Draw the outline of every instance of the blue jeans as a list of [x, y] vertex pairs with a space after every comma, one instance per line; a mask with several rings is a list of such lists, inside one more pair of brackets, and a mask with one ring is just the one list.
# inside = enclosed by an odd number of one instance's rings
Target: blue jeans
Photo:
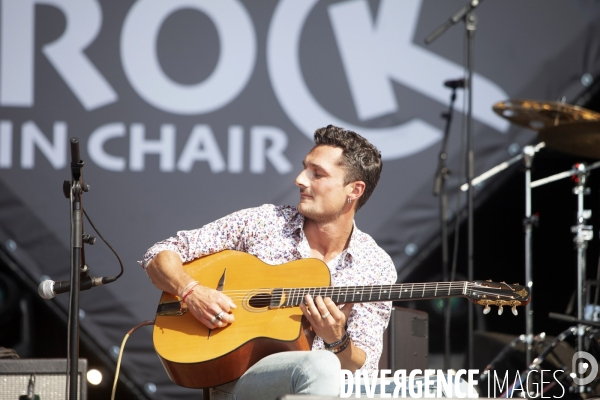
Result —
[[273, 399], [286, 394], [306, 394], [326, 396], [339, 396], [340, 384], [340, 373], [341, 369], [339, 359], [332, 352], [321, 350], [313, 351], [296, 351], [277, 353], [264, 358], [254, 365], [238, 380], [213, 388], [212, 395], [215, 400], [264, 400]]

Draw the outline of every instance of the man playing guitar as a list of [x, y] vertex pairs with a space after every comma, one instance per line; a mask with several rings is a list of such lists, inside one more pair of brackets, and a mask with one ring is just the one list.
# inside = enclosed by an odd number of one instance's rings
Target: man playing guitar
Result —
[[[354, 215], [366, 202], [379, 180], [382, 165], [380, 152], [365, 139], [353, 132], [330, 125], [315, 132], [315, 145], [303, 161], [303, 169], [294, 182], [301, 189], [298, 207], [268, 205], [239, 211], [192, 231], [179, 231], [176, 236], [157, 243], [147, 251], [141, 263], [154, 285], [160, 290], [180, 296], [191, 313], [203, 324], [211, 329], [235, 326], [235, 304], [229, 296], [193, 280], [184, 270], [183, 263], [227, 249], [244, 251], [257, 257], [267, 264], [276, 265], [298, 259], [311, 257], [324, 261], [329, 267], [333, 286], [372, 285], [392, 284], [396, 282], [396, 271], [390, 257], [366, 234], [357, 229], [354, 223]], [[337, 305], [328, 297], [307, 295], [300, 308], [316, 334], [311, 351], [295, 351], [273, 354], [257, 362], [241, 378], [216, 388], [233, 399], [274, 399], [282, 394], [291, 393], [338, 396], [340, 386], [340, 367], [352, 371], [376, 372], [381, 354], [383, 333], [389, 321], [391, 302]]]

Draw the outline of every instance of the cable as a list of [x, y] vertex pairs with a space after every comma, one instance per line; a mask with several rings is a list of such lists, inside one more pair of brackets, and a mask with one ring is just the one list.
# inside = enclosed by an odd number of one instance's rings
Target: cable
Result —
[[95, 226], [91, 219], [87, 213], [84, 207], [82, 205], [82, 209], [88, 221], [94, 230], [98, 235], [101, 239], [109, 248], [117, 258], [120, 265], [120, 273], [115, 277], [109, 277], [111, 280], [111, 282], [118, 279], [118, 278], [122, 276], [124, 269], [123, 263], [120, 257], [114, 249], [104, 238]]
[[116, 366], [115, 376], [113, 386], [111, 397], [111, 400], [115, 400], [116, 389], [118, 381], [118, 378], [120, 370], [120, 366], [124, 349], [127, 340], [131, 334], [143, 326], [155, 325], [153, 320], [146, 320], [135, 326], [135, 327], [128, 331], [123, 340], [120, 349]]

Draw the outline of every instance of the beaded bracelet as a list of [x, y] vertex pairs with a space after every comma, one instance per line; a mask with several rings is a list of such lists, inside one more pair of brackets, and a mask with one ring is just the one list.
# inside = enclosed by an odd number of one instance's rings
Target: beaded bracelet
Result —
[[181, 291], [179, 295], [180, 298], [183, 298], [186, 292], [192, 285], [199, 284], [199, 282], [197, 281], [192, 281], [185, 287]]
[[338, 347], [330, 349], [327, 350], [331, 351], [333, 354], [337, 354], [341, 352], [346, 349], [349, 345], [351, 341], [351, 340], [350, 336], [346, 336], [346, 337], [345, 341], [341, 343]]
[[330, 344], [324, 341], [324, 347], [327, 349], [331, 349], [336, 347], [343, 343], [347, 338], [347, 332], [345, 332], [343, 337], [339, 340]]

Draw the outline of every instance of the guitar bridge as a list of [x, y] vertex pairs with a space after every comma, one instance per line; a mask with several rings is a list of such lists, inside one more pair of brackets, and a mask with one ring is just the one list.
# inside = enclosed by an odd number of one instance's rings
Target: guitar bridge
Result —
[[172, 301], [159, 304], [156, 312], [157, 316], [180, 316], [184, 314], [184, 313], [188, 311], [187, 304], [183, 303], [183, 304], [179, 301]]

